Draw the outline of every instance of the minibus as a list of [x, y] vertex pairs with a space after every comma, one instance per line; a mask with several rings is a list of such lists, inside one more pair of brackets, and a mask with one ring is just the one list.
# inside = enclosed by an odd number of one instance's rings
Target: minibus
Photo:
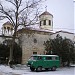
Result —
[[31, 71], [36, 71], [34, 70], [38, 71], [42, 71], [43, 68], [46, 70], [52, 69], [51, 70], [55, 71], [57, 67], [58, 68], [60, 66], [60, 62], [59, 57], [58, 55], [32, 55], [28, 61], [27, 64], [27, 66], [29, 66]]

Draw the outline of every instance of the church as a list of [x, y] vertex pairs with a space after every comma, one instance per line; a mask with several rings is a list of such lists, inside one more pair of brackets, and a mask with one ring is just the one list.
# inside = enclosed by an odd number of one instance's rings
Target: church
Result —
[[[17, 35], [18, 39], [17, 38], [18, 42], [20, 45], [22, 49], [22, 64], [26, 64], [27, 60], [29, 59], [31, 55], [36, 54], [45, 54], [46, 52], [45, 53], [44, 41], [47, 41], [50, 37], [52, 39], [56, 37], [57, 33], [58, 34], [64, 38], [65, 37], [66, 37], [74, 41], [75, 41], [74, 33], [66, 32], [68, 31], [64, 31], [60, 30], [62, 31], [53, 32], [53, 15], [51, 14], [47, 11], [43, 12], [40, 16], [39, 14], [39, 25], [38, 23], [39, 29], [29, 28], [23, 28], [18, 30], [18, 37]], [[12, 35], [13, 31], [13, 29], [12, 25], [8, 22], [7, 21], [4, 25], [3, 23], [2, 31], [2, 35], [0, 37], [1, 40], [0, 41], [1, 42], [6, 39], [10, 39], [13, 37], [9, 35]], [[4, 35], [5, 39], [3, 37]]]

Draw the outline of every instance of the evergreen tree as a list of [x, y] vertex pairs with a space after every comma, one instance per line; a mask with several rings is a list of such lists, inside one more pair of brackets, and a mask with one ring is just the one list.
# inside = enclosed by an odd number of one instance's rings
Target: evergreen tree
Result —
[[44, 42], [46, 52], [48, 53], [46, 54], [51, 54], [51, 50], [52, 52], [52, 54], [56, 54], [56, 55], [60, 56], [61, 61], [63, 65], [65, 64], [63, 63], [67, 62], [68, 67], [70, 64], [70, 62], [74, 61], [73, 62], [75, 61], [75, 56], [74, 58], [75, 53], [74, 50], [74, 46], [73, 41], [67, 38], [62, 38], [59, 34], [55, 37], [57, 38], [46, 40], [48, 41]]
[[[10, 53], [10, 48], [8, 44], [10, 43], [6, 44], [5, 45], [6, 41], [6, 40], [2, 43], [4, 44], [0, 44], [0, 63], [5, 64], [5, 63], [8, 64]], [[20, 64], [21, 63], [22, 55], [22, 50], [20, 46], [16, 43], [15, 42], [14, 47], [13, 58], [14, 64], [18, 64], [19, 63]], [[7, 40], [7, 42], [8, 42], [8, 41]]]

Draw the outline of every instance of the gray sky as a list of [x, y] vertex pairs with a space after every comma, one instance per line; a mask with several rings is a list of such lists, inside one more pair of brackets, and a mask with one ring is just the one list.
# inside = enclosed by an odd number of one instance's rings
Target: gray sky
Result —
[[71, 32], [74, 32], [74, 5], [73, 0], [47, 0], [44, 5], [43, 10], [45, 10], [45, 6], [47, 5], [47, 11], [51, 13], [52, 15], [53, 13], [54, 19], [53, 17], [54, 22], [53, 26], [55, 31], [56, 30], [63, 30]]
[[[54, 31], [63, 30], [71, 32], [74, 32], [74, 28], [75, 30], [74, 25], [74, 6], [75, 6], [73, 2], [73, 0], [47, 0], [42, 6], [43, 10], [42, 8], [42, 12], [46, 11], [45, 10], [46, 5], [47, 7], [47, 11], [51, 13], [52, 15], [53, 13], [54, 19], [53, 17], [53, 22], [54, 24], [53, 25]], [[2, 22], [4, 21], [0, 21], [0, 24], [4, 23]], [[1, 28], [1, 24], [0, 26]]]

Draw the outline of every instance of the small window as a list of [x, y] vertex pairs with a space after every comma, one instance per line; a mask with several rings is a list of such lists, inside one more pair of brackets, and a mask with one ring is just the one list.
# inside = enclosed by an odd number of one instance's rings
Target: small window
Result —
[[56, 60], [56, 57], [52, 57], [52, 60]]
[[7, 27], [8, 31], [10, 30], [10, 27]]
[[56, 60], [58, 60], [58, 57], [55, 57]]
[[3, 28], [6, 29], [6, 27]]
[[34, 37], [34, 43], [37, 43], [37, 41]]
[[33, 54], [37, 54], [37, 52], [33, 52]]
[[32, 55], [29, 60], [36, 60], [37, 57], [35, 56], [33, 57]]
[[52, 57], [46, 57], [46, 60], [52, 60]]
[[44, 20], [43, 23], [43, 25], [46, 25], [46, 20]]
[[51, 20], [49, 20], [49, 25], [51, 25]]
[[42, 60], [42, 57], [39, 56], [37, 59], [38, 60]]
[[40, 22], [40, 27], [41, 25], [41, 20]]

